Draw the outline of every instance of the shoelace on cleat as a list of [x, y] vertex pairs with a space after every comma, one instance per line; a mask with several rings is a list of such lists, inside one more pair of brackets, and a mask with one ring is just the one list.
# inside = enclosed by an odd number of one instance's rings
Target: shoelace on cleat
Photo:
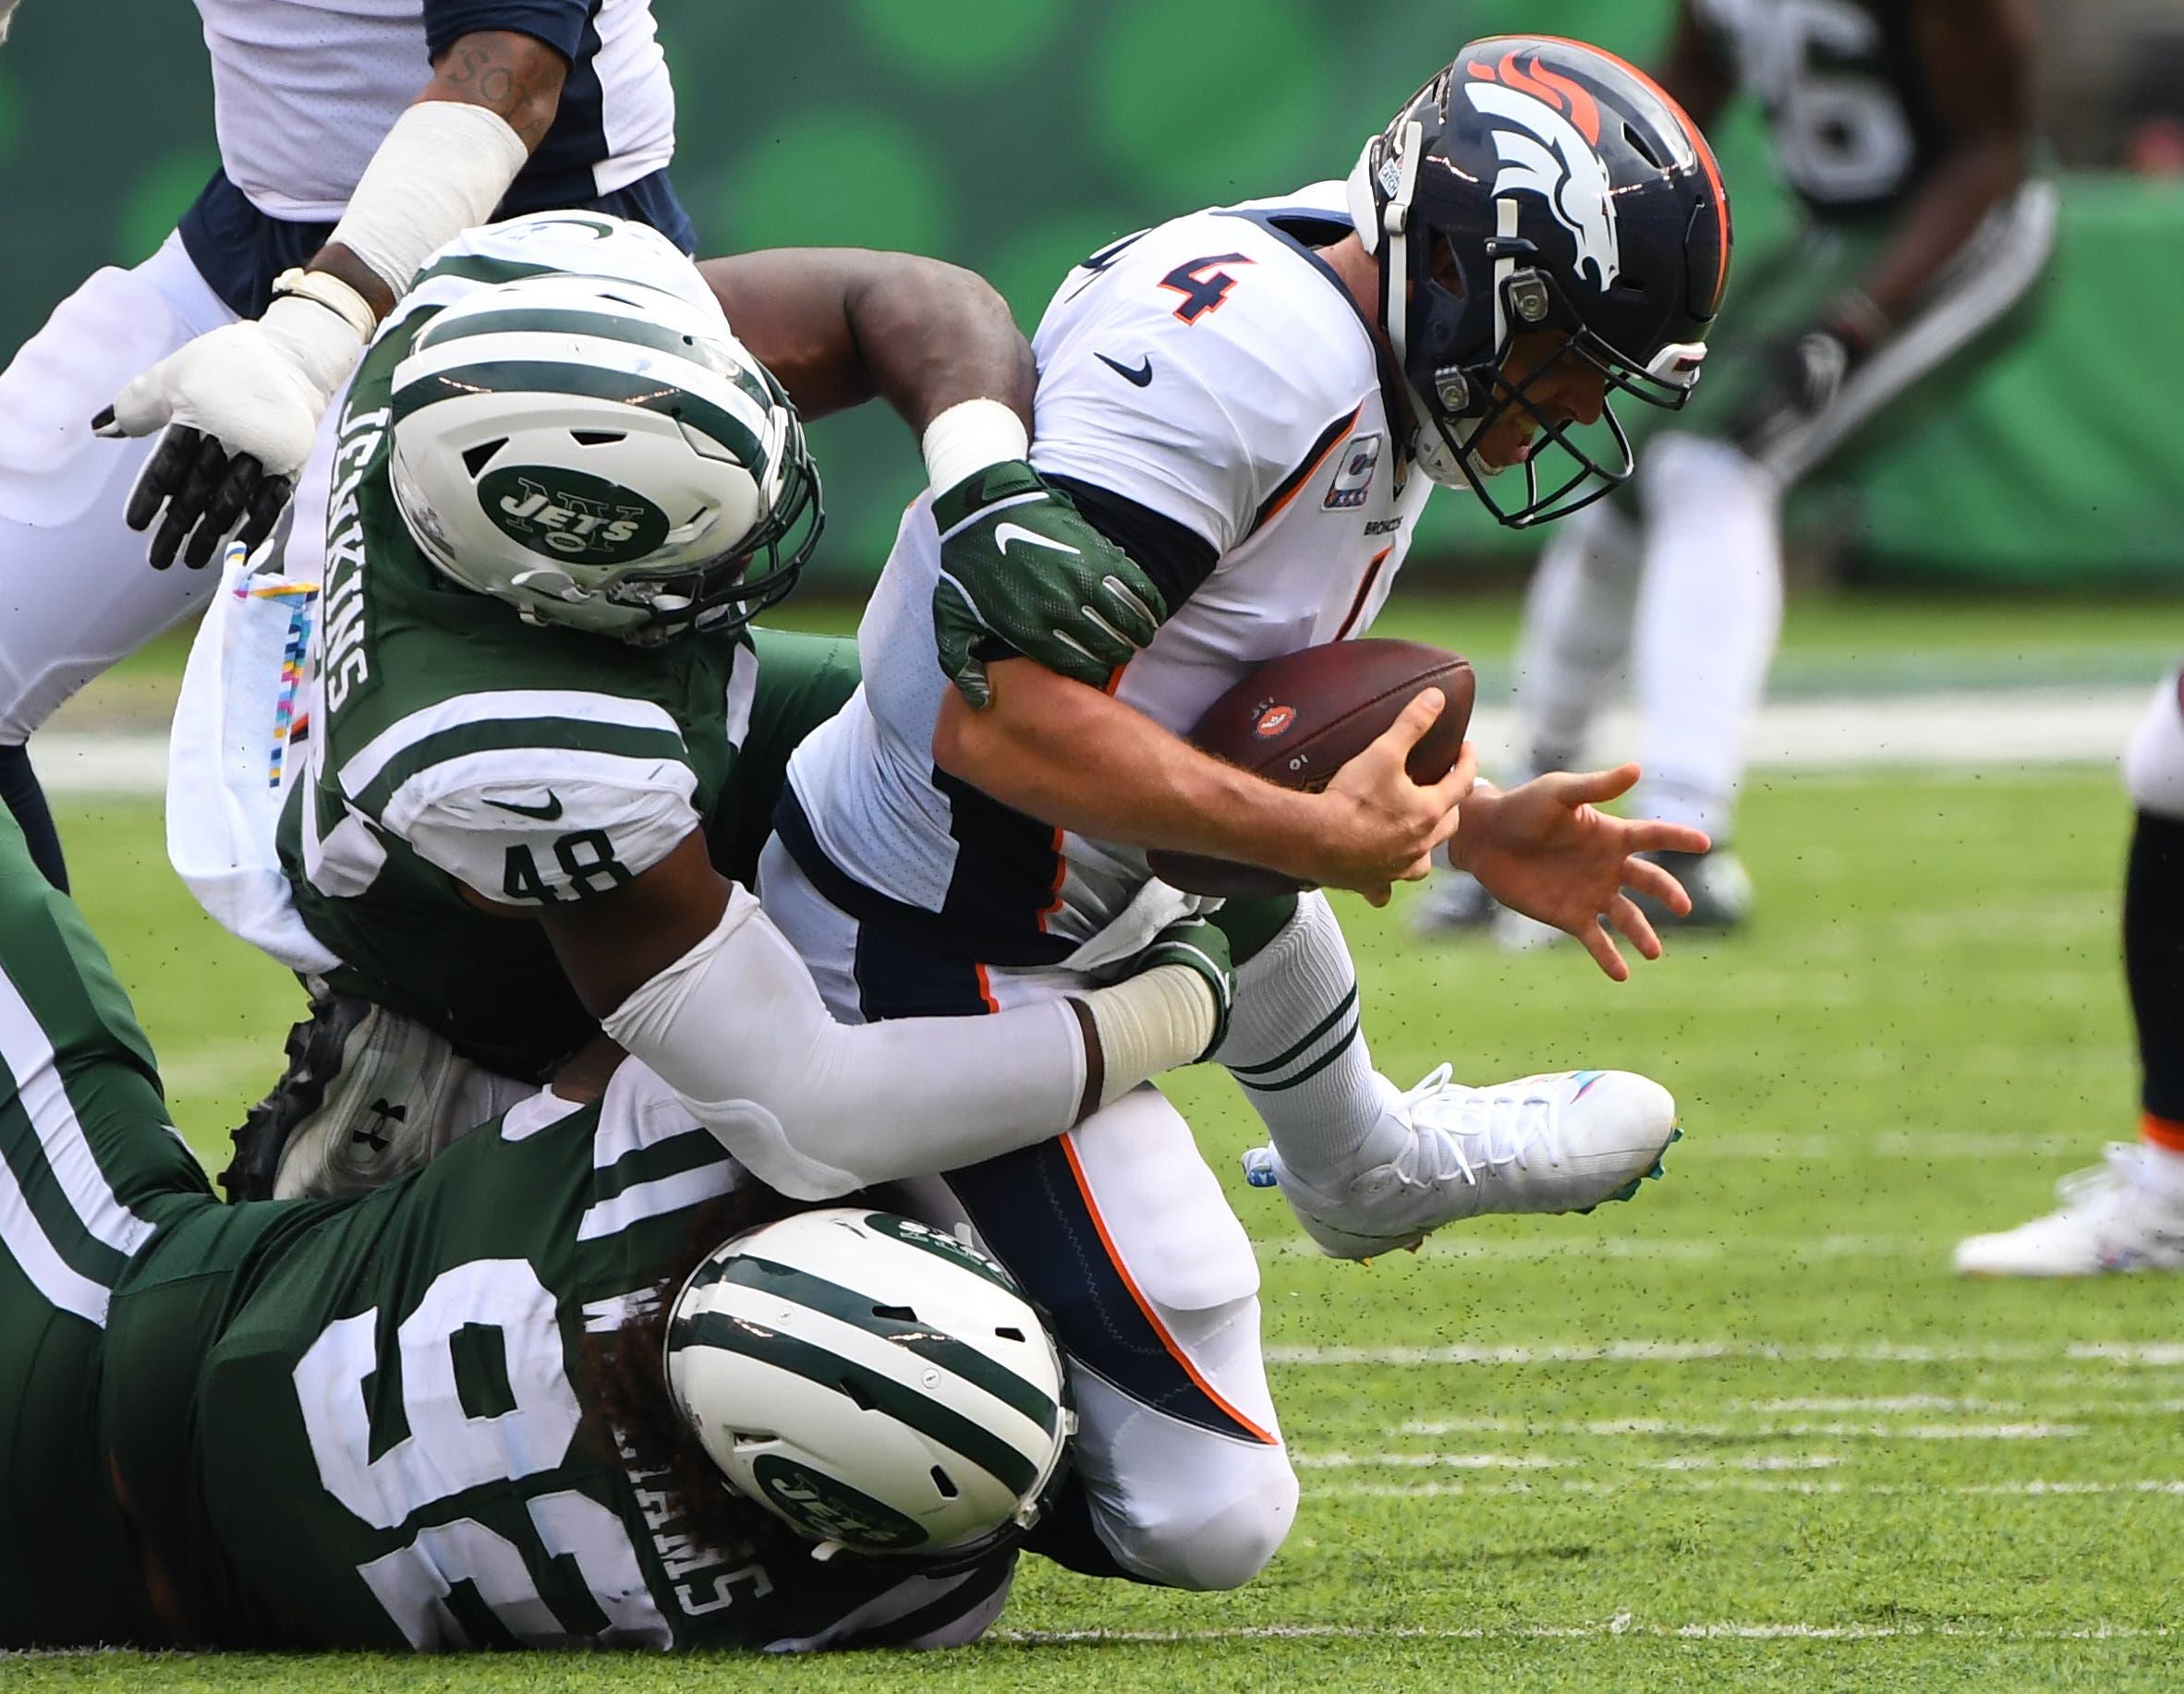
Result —
[[[1559, 1103], [1547, 1095], [1476, 1090], [1451, 1083], [1452, 1066], [1444, 1063], [1400, 1098], [1399, 1107], [1418, 1134], [1410, 1148], [1394, 1162], [1395, 1175], [1405, 1187], [1437, 1187], [1455, 1177], [1477, 1187], [1481, 1170], [1512, 1166], [1527, 1169], [1533, 1153], [1544, 1150], [1551, 1166], [1561, 1164]], [[1429, 1141], [1447, 1156], [1438, 1169], [1424, 1175], [1419, 1168]], [[1479, 1156], [1474, 1158], [1465, 1143], [1479, 1143]]]

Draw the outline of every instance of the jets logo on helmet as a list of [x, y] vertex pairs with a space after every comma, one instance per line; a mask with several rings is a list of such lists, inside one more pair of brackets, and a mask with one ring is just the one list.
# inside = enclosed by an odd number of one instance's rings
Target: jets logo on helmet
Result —
[[664, 512], [617, 484], [571, 469], [522, 466], [493, 469], [479, 480], [479, 497], [487, 514], [506, 533], [523, 544], [552, 556], [571, 557], [591, 563], [618, 563], [658, 550], [670, 526]]
[[389, 478], [400, 514], [421, 550], [450, 579], [513, 604], [523, 617], [651, 644], [692, 629], [734, 627], [788, 592], [815, 546], [824, 514], [796, 412], [773, 379], [734, 339], [693, 267], [685, 291], [614, 277], [549, 273], [479, 289], [426, 321], [392, 374]]
[[1060, 1357], [1037, 1316], [1000, 1266], [972, 1247], [909, 1220], [851, 1207], [804, 1213], [740, 1235], [707, 1256], [680, 1292], [670, 1313], [664, 1366], [674, 1402], [730, 1484], [821, 1547], [952, 1563], [977, 1556], [1013, 1540], [1036, 1521], [1061, 1473], [1074, 1423]]
[[1579, 266], [1591, 268], [1595, 283], [1605, 291], [1621, 272], [1615, 206], [1607, 170], [1597, 151], [1600, 122], [1597, 103], [1579, 84], [1537, 67], [1523, 67], [1512, 51], [1492, 67], [1473, 63], [1465, 91], [1474, 106], [1504, 123], [1494, 134], [1501, 166], [1493, 186], [1496, 196], [1524, 191], [1538, 195], [1576, 244]]

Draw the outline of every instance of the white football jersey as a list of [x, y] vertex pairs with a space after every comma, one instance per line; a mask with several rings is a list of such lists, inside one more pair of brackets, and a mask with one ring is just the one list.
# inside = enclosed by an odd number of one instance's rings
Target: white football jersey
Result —
[[[1364, 634], [1389, 593], [1431, 485], [1410, 468], [1387, 412], [1375, 336], [1346, 288], [1314, 250], [1350, 227], [1341, 185], [1330, 181], [1286, 198], [1189, 214], [1110, 248], [1071, 272], [1050, 305], [1033, 342], [1039, 371], [1032, 461], [1041, 472], [1094, 485], [1177, 522], [1212, 548], [1214, 567], [1120, 675], [1116, 696], [1179, 733], [1255, 665], [1308, 646]], [[1151, 880], [1142, 853], [1045, 829], [935, 771], [929, 746], [946, 681], [935, 666], [929, 602], [940, 558], [929, 501], [911, 507], [859, 631], [865, 685], [841, 714], [808, 738], [792, 760], [783, 839], [804, 863], [816, 852], [872, 896], [861, 916], [937, 914], [945, 926], [921, 926], [985, 964], [1091, 966], [1120, 956], [1192, 902]], [[839, 904], [843, 880], [805, 865]]]
[[373, 151], [432, 73], [428, 48], [467, 30], [506, 28], [538, 35], [567, 53], [573, 65], [560, 118], [528, 169], [589, 173], [590, 197], [607, 195], [667, 165], [673, 149], [674, 104], [668, 71], [657, 42], [649, 0], [508, 0], [504, 4], [445, 0], [197, 0], [212, 60], [217, 134], [224, 174], [261, 212], [291, 222], [322, 223], [338, 219]]

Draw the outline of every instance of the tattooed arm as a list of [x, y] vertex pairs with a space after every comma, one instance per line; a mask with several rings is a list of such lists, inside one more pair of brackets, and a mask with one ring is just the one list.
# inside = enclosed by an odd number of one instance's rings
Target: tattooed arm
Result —
[[[569, 63], [554, 45], [523, 31], [478, 30], [454, 35], [434, 56], [431, 81], [389, 127], [352, 191], [342, 219], [307, 266], [274, 278], [273, 297], [260, 319], [222, 326], [185, 345], [134, 379], [91, 423], [103, 436], [164, 434], [132, 490], [124, 515], [131, 527], [153, 531], [147, 557], [163, 570], [179, 555], [194, 569], [209, 563], [231, 537], [253, 548], [271, 535], [308, 455], [322, 417], [373, 333], [431, 252], [463, 230], [489, 219], [553, 122]], [[579, 14], [584, 0], [564, 0]]]
[[[568, 66], [558, 51], [533, 36], [511, 30], [482, 30], [459, 37], [436, 59], [433, 75], [413, 104], [442, 102], [482, 107], [504, 119], [528, 152], [535, 151], [554, 121]], [[394, 304], [394, 292], [377, 272], [340, 241], [330, 241], [307, 263], [306, 270], [331, 273], [357, 290], [382, 319]]]

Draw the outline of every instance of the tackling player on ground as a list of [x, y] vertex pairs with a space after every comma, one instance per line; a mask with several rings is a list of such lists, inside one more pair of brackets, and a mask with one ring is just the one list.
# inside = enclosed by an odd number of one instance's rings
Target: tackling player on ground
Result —
[[[965, 1642], [997, 1616], [1009, 1587], [1018, 1526], [1049, 1490], [1067, 1432], [1050, 1346], [1001, 1275], [939, 1232], [889, 1215], [823, 1213], [736, 1252], [709, 1248], [781, 1210], [652, 1076], [602, 1044], [415, 1178], [358, 1201], [221, 1204], [168, 1117], [151, 1048], [81, 914], [41, 877], [14, 823], [0, 817], [0, 1648], [119, 1646], [442, 1651], [516, 1646], [782, 1650]], [[757, 1505], [777, 1515], [872, 1552], [931, 1540], [938, 1556], [816, 1558]], [[700, 1441], [735, 1462], [753, 1494], [732, 1494]]]
[[[1947, 368], [1969, 369], [1986, 334], [2034, 285], [2052, 248], [2057, 195], [2035, 173], [2032, 25], [2023, 0], [1685, 0], [1659, 73], [1664, 87], [1708, 128], [1740, 93], [1765, 107], [1778, 167], [1804, 210], [1802, 225], [1742, 267], [1730, 340], [1717, 341], [1693, 405], [1647, 446], [1630, 489], [1559, 530], [1545, 550], [1530, 592], [1515, 674], [1531, 770], [1559, 769], [1579, 761], [1598, 705], [1626, 661], [1643, 723], [1641, 811], [1705, 829], [1717, 843], [1707, 857], [1669, 861], [1694, 898], [1688, 923], [1733, 926], [1750, 905], [1750, 880], [1728, 846], [1746, 738], [1776, 647], [1782, 606], [1781, 502], [1788, 489], [1875, 433], [1882, 414]], [[1451, 877], [1419, 910], [1426, 928], [1491, 921], [1496, 904], [1473, 879]], [[1547, 938], [1520, 914], [1498, 923], [1512, 945]]]
[[[431, 262], [359, 369], [335, 448], [319, 643], [322, 720], [278, 823], [278, 865], [218, 915], [314, 981], [314, 1019], [296, 1032], [288, 1077], [242, 1132], [230, 1188], [239, 1194], [352, 1192], [414, 1164], [605, 1026], [772, 1187], [810, 1199], [997, 1152], [1056, 1132], [1152, 1073], [1195, 1058], [1216, 1038], [1228, 988], [1216, 950], [1175, 948], [1133, 976], [991, 1029], [844, 1030], [746, 889], [790, 747], [855, 685], [850, 644], [748, 635], [748, 617], [791, 587], [817, 534], [817, 486], [795, 406], [819, 414], [883, 394], [943, 460], [977, 442], [932, 443], [967, 411], [1004, 415], [1014, 434], [970, 463], [952, 557], [968, 576], [1001, 557], [1012, 534], [1089, 560], [1110, 550], [1021, 464], [1029, 361], [1002, 301], [975, 277], [935, 262], [859, 251], [762, 253], [697, 268], [649, 230], [591, 214], [540, 214], [471, 232]], [[169, 819], [176, 862], [225, 871], [269, 846], [224, 837], [233, 812], [180, 761]], [[183, 735], [249, 749], [241, 787], [266, 792], [251, 721], [198, 710], [186, 681]], [[223, 624], [210, 620], [193, 660], [219, 664]]]
[[[1608, 818], [1590, 804], [1624, 792], [1635, 771], [1551, 777], [1505, 795], [1470, 788], [1469, 762], [1425, 789], [1401, 777], [1404, 754], [1441, 706], [1430, 692], [1318, 797], [1287, 792], [1196, 752], [1178, 736], [1256, 662], [1364, 632], [1385, 600], [1433, 485], [1471, 487], [1512, 523], [1569, 511], [1629, 473], [1612, 399], [1682, 402], [1729, 269], [1728, 208], [1706, 145], [1672, 104], [1620, 62], [1576, 43], [1513, 37], [1470, 46], [1368, 143], [1349, 182], [1180, 218], [1107, 247], [1066, 277], [1039, 327], [1035, 465], [1160, 584], [1169, 611], [1158, 635], [1103, 694], [1019, 659], [993, 663], [991, 704], [978, 710], [922, 662], [930, 599], [955, 514], [945, 501], [910, 510], [860, 632], [865, 687], [797, 750], [759, 888], [841, 1016], [1006, 1018], [1122, 969], [1171, 920], [1205, 903], [1152, 879], [1143, 850], [1159, 846], [1263, 865], [1382, 898], [1441, 836], [1510, 901], [1583, 935], [1610, 975], [1627, 971], [1602, 916], [1650, 958], [1659, 947], [1625, 885], [1679, 902], [1674, 879], [1636, 851], [1704, 846], [1697, 831]], [[1297, 1498], [1258, 1348], [1257, 1271], [1249, 1242], [1178, 1112], [1149, 1087], [1126, 1095], [1058, 1140], [948, 1174], [920, 1190], [922, 1211], [953, 1204], [1048, 1311], [1078, 1378], [1083, 1522], [1060, 1516], [1036, 1544], [1081, 1570], [1196, 1588], [1251, 1579], [1280, 1545]], [[1674, 1104], [1656, 1083], [1622, 1073], [1582, 1072], [1475, 1090], [1450, 1083], [1446, 1066], [1406, 1094], [1375, 1071], [1358, 1022], [1356, 978], [1331, 906], [1316, 892], [1222, 910], [1241, 966], [1229, 1037], [1219, 1049], [1272, 1131], [1274, 1154], [1259, 1161], [1327, 1252], [1365, 1257], [1479, 1212], [1579, 1210], [1635, 1189], [1674, 1134]], [[1328, 857], [1311, 828], [1329, 800], [1416, 814], [1418, 854], [1371, 879]]]

